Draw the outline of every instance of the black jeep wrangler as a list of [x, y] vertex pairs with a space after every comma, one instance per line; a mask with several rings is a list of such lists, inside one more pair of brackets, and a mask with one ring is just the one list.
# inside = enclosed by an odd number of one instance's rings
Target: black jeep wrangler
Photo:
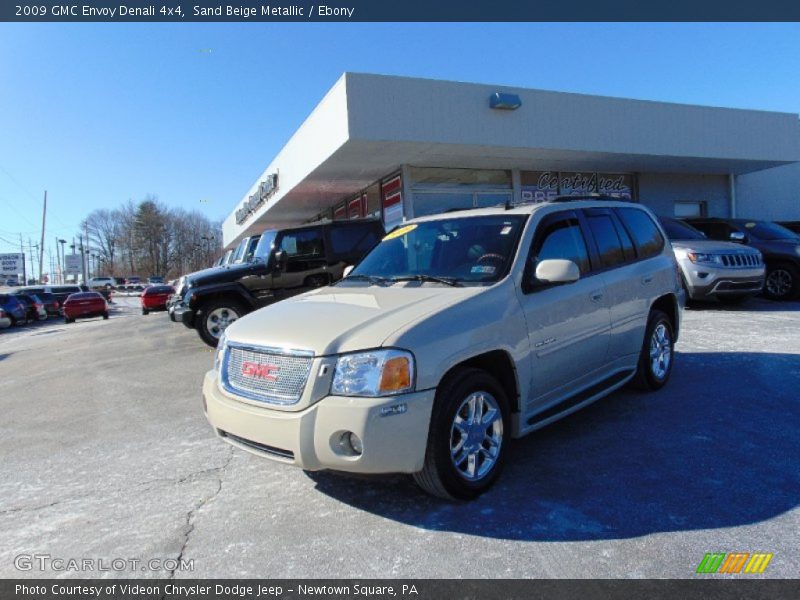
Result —
[[245, 314], [281, 299], [329, 284], [342, 278], [345, 268], [356, 263], [383, 238], [384, 228], [378, 220], [357, 220], [304, 225], [294, 228], [277, 230], [271, 229], [242, 241], [238, 258], [228, 265], [187, 275], [180, 297], [172, 310], [175, 320], [181, 320], [187, 327], [196, 329], [204, 342], [215, 348], [226, 326]]

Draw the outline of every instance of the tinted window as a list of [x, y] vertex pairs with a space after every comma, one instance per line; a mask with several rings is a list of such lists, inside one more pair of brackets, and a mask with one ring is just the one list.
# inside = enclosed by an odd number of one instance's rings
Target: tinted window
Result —
[[649, 215], [642, 210], [630, 208], [620, 208], [615, 210], [631, 234], [635, 243], [640, 258], [648, 258], [659, 254], [663, 248], [664, 244], [664, 240], [657, 227]]
[[535, 251], [534, 258], [536, 263], [549, 259], [566, 259], [575, 262], [579, 268], [582, 275], [590, 270], [588, 254], [578, 220], [574, 216], [561, 218], [545, 226], [542, 238], [537, 242], [538, 246]]
[[104, 298], [97, 292], [80, 292], [78, 293], [74, 293], [69, 295], [67, 299], [70, 300], [80, 300]]
[[61, 294], [79, 292], [80, 288], [77, 286], [61, 286], [57, 287], [52, 288], [53, 293]]
[[669, 239], [678, 240], [699, 240], [706, 239], [704, 234], [697, 229], [683, 222], [676, 219], [665, 218], [661, 217], [659, 220]]
[[372, 248], [379, 241], [379, 235], [377, 229], [372, 226], [348, 226], [346, 227], [331, 227], [330, 232], [331, 250], [334, 255], [348, 255], [355, 254], [362, 255]]
[[596, 241], [601, 262], [604, 267], [608, 267], [625, 262], [625, 258], [621, 241], [617, 233], [614, 223], [609, 215], [596, 215], [588, 217], [589, 226]]
[[799, 237], [795, 233], [778, 224], [771, 222], [759, 221], [753, 222], [752, 221], [742, 223], [746, 232], [757, 238], [764, 240], [795, 240]]
[[304, 231], [288, 232], [284, 235], [281, 241], [281, 249], [286, 253], [289, 258], [301, 258], [320, 257], [324, 256], [323, 242], [321, 234], [321, 229], [314, 229]]
[[693, 222], [690, 224], [705, 234], [710, 238], [717, 240], [728, 240], [731, 232], [736, 231], [731, 227], [725, 223], [713, 222]]

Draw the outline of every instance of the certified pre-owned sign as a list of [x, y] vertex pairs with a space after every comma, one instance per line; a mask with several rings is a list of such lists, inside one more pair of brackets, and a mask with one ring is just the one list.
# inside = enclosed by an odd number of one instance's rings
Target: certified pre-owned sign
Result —
[[21, 274], [23, 271], [23, 267], [24, 255], [20, 253], [7, 253], [5, 254], [0, 254], [0, 273], [4, 276]]
[[241, 207], [236, 212], [236, 223], [241, 224], [261, 206], [268, 198], [274, 194], [278, 186], [278, 172], [267, 176], [259, 185], [254, 194], [250, 195], [248, 199], [244, 201]]

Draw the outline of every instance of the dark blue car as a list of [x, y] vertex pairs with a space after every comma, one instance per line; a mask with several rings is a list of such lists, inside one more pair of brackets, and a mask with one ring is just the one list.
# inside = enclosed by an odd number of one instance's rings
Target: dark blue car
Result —
[[21, 303], [19, 299], [12, 295], [6, 294], [0, 294], [0, 306], [8, 315], [13, 325], [26, 322], [26, 315], [27, 311], [25, 305]]

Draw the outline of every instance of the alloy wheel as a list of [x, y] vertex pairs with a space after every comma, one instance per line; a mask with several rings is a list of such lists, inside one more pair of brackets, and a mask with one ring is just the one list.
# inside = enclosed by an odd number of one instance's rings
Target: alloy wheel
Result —
[[490, 472], [498, 460], [503, 439], [503, 420], [501, 411], [497, 401], [492, 395], [484, 391], [476, 391], [465, 398], [457, 410], [452, 424], [450, 438], [450, 449], [451, 459], [458, 475], [470, 482], [480, 480]]
[[206, 323], [208, 332], [215, 338], [218, 339], [229, 325], [238, 319], [239, 315], [231, 309], [226, 307], [220, 307], [215, 309], [208, 314]]
[[768, 293], [773, 297], [778, 298], [786, 296], [790, 291], [792, 287], [792, 276], [786, 269], [774, 269], [768, 275], [765, 283]]
[[665, 377], [669, 369], [672, 351], [670, 331], [662, 321], [653, 331], [650, 342], [650, 362], [652, 375], [660, 380]]

